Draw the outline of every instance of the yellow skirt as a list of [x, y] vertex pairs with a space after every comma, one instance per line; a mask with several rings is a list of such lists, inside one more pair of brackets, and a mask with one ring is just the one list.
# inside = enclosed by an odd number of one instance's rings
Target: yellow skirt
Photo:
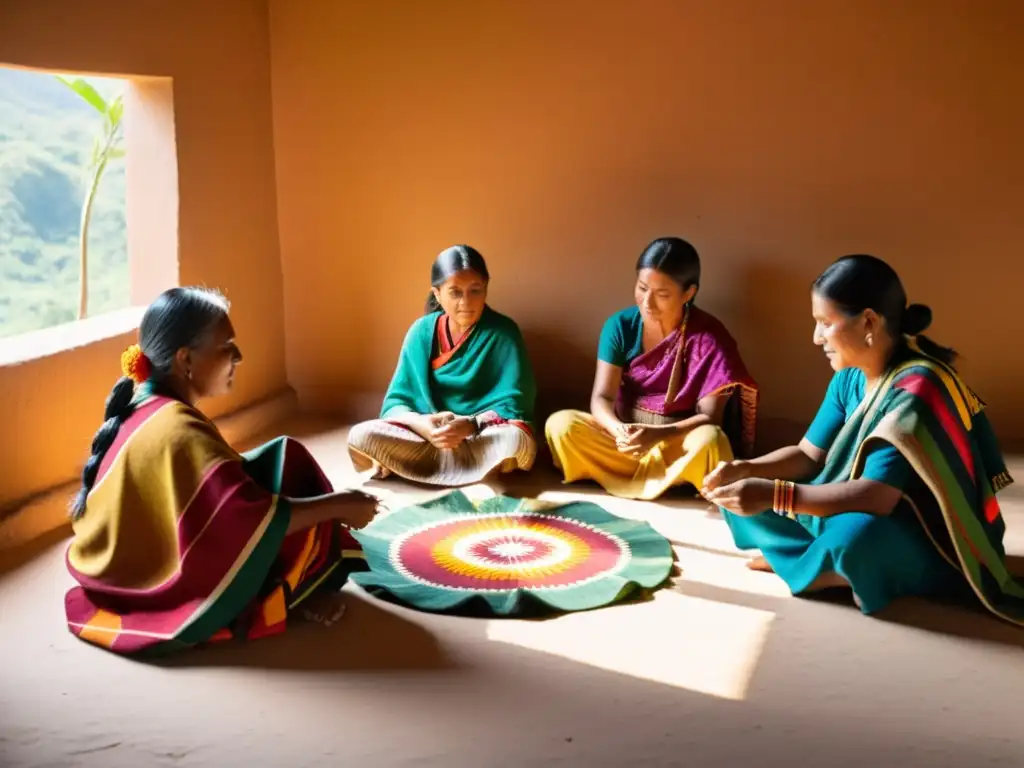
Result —
[[719, 426], [703, 425], [680, 436], [660, 442], [639, 458], [618, 451], [613, 437], [588, 413], [566, 409], [553, 414], [546, 423], [546, 438], [556, 466], [561, 470], [567, 483], [589, 478], [597, 482], [610, 494], [624, 498], [647, 500], [655, 499], [670, 487], [688, 483], [699, 489], [705, 477], [721, 461], [732, 461], [733, 455], [728, 438]]

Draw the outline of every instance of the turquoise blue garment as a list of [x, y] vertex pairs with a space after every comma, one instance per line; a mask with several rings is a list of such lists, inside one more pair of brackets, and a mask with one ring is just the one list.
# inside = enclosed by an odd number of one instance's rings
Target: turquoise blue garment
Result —
[[[801, 515], [795, 520], [769, 512], [746, 518], [721, 510], [738, 548], [758, 550], [795, 595], [805, 591], [823, 572], [836, 571], [851, 584], [864, 613], [875, 613], [900, 596], [966, 596], [970, 591], [962, 575], [938, 552], [909, 504], [901, 501], [889, 516], [882, 517], [854, 510], [827, 519]], [[805, 439], [828, 453], [845, 425], [854, 416], [865, 395], [864, 374], [856, 369], [845, 369], [835, 374]], [[891, 443], [875, 439], [863, 447], [862, 469], [857, 476], [897, 487], [914, 500], [923, 514], [937, 515], [935, 500], [901, 452]], [[812, 484], [837, 481], [827, 466]], [[893, 362], [895, 366], [905, 361], [906, 353]], [[846, 434], [846, 442], [856, 439]]]
[[876, 613], [897, 598], [907, 596], [968, 598], [970, 591], [962, 575], [941, 556], [908, 506], [901, 504], [887, 518], [861, 512], [849, 512], [824, 519], [816, 535], [802, 516], [794, 520], [769, 512], [753, 517], [744, 517], [722, 511], [738, 548], [760, 550], [777, 575], [783, 579], [793, 594], [804, 592], [823, 572], [835, 571], [850, 583], [865, 614]]
[[441, 313], [437, 312], [419, 318], [410, 328], [404, 341], [397, 367], [382, 406], [381, 418], [408, 412], [426, 415], [447, 411], [463, 416], [474, 416], [493, 411], [503, 419], [530, 423], [533, 419], [536, 386], [532, 369], [519, 328], [512, 319], [486, 307], [480, 319], [448, 361], [434, 370], [431, 360], [435, 357], [437, 328]]
[[622, 368], [643, 353], [643, 325], [641, 313], [637, 305], [611, 315], [603, 326], [598, 345], [598, 359]]
[[[830, 382], [824, 399], [804, 438], [823, 451], [827, 452], [843, 427], [863, 400], [866, 386], [864, 374], [857, 368], [848, 368], [835, 373]], [[910, 465], [893, 445], [877, 441], [867, 449], [864, 469], [860, 477], [903, 489], [913, 475]]]

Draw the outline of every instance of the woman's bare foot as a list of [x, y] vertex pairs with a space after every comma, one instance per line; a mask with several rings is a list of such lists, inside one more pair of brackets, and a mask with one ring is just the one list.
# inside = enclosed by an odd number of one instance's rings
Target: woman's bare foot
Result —
[[759, 555], [746, 561], [746, 567], [751, 570], [769, 573], [774, 573], [774, 570], [764, 557]]
[[365, 478], [371, 481], [383, 480], [389, 477], [391, 473], [389, 469], [374, 460], [372, 468], [364, 473]]

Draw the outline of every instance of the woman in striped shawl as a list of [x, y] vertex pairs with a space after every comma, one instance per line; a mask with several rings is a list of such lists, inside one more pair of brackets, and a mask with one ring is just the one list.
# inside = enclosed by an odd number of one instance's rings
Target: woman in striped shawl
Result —
[[848, 587], [864, 614], [879, 611], [896, 598], [909, 595], [942, 597], [973, 596], [991, 612], [1012, 622], [1024, 625], [1024, 588], [1007, 571], [1002, 541], [1005, 526], [995, 494], [1012, 482], [980, 400], [953, 370], [954, 353], [921, 335], [932, 319], [928, 307], [907, 303], [905, 291], [893, 268], [873, 256], [859, 255], [840, 258], [815, 281], [812, 293], [815, 339], [836, 371], [817, 415], [801, 443], [752, 460], [723, 463], [705, 479], [704, 496], [721, 507], [737, 547], [762, 551], [750, 567], [777, 573], [797, 595], [828, 587]]
[[230, 391], [240, 357], [225, 298], [209, 290], [179, 287], [163, 293], [143, 315], [139, 341], [122, 356], [123, 374], [107, 400], [104, 422], [94, 438], [72, 514], [73, 539], [67, 551], [67, 567], [78, 584], [67, 593], [65, 604], [69, 628], [79, 638], [120, 654], [155, 655], [229, 638], [255, 638], [283, 631], [290, 613], [316, 592], [332, 603], [328, 588], [340, 587], [349, 571], [366, 563], [348, 528], [366, 524], [376, 511], [374, 498], [357, 491], [335, 493], [314, 459], [299, 443], [283, 437], [244, 455], [237, 453], [196, 406], [197, 401]]

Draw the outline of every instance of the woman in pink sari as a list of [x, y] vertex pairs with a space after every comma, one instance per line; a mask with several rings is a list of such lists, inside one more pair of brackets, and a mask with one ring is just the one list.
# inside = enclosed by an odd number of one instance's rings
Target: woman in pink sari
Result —
[[568, 410], [553, 414], [546, 423], [546, 436], [554, 461], [568, 482], [591, 478], [616, 497], [653, 500], [671, 486], [687, 484], [700, 489], [705, 476], [721, 461], [731, 460], [734, 445], [741, 454], [749, 454], [753, 447], [758, 389], [739, 355], [736, 343], [722, 323], [694, 305], [700, 279], [700, 259], [693, 246], [678, 237], [653, 240], [637, 261], [636, 305], [610, 316], [602, 330], [590, 413]]

